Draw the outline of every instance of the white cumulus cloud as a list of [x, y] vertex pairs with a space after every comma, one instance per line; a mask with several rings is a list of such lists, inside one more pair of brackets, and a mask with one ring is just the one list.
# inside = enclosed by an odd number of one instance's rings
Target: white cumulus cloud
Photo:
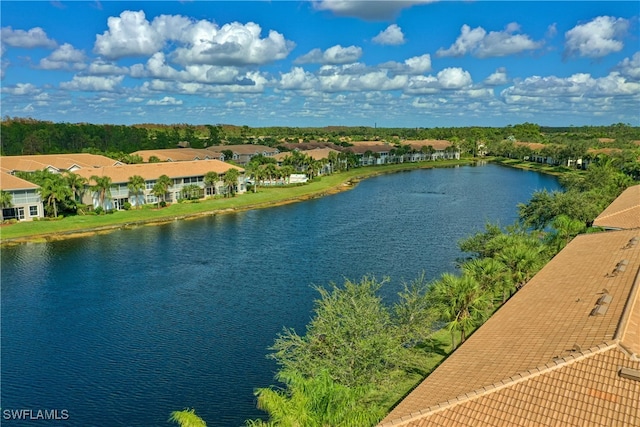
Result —
[[376, 36], [372, 40], [374, 43], [382, 45], [401, 45], [405, 43], [404, 35], [401, 28], [396, 24], [392, 24], [382, 31]]
[[587, 23], [576, 26], [565, 33], [565, 56], [577, 56], [593, 58], [601, 58], [611, 53], [620, 51], [623, 47], [622, 37], [625, 35], [629, 26], [629, 21], [625, 19], [608, 16], [600, 16]]
[[34, 48], [55, 48], [58, 44], [53, 40], [48, 38], [48, 37], [43, 29], [39, 27], [35, 27], [27, 31], [21, 30], [13, 30], [11, 26], [6, 27], [2, 27], [0, 31], [0, 38], [3, 45], [7, 45], [12, 47], [25, 48], [29, 49]]
[[149, 100], [146, 105], [153, 106], [158, 106], [177, 105], [182, 105], [184, 101], [180, 100], [175, 99], [177, 98], [166, 96], [159, 100]]
[[499, 68], [493, 73], [485, 79], [483, 83], [488, 86], [495, 86], [507, 84], [508, 80], [506, 70], [504, 67]]
[[62, 89], [74, 91], [116, 91], [124, 78], [124, 76], [111, 76], [107, 77], [95, 76], [74, 76], [72, 80], [68, 82], [61, 82], [60, 85]]
[[626, 58], [617, 65], [616, 69], [620, 71], [621, 74], [633, 80], [640, 80], [640, 52], [636, 52], [631, 58]]
[[439, 72], [438, 71], [437, 78], [439, 83], [442, 88], [447, 89], [460, 89], [470, 85], [472, 83], [472, 79], [469, 72], [461, 68], [455, 67], [450, 68], [446, 68]]
[[350, 64], [356, 62], [362, 55], [362, 49], [356, 46], [342, 47], [340, 44], [327, 49], [323, 52], [321, 49], [316, 48], [296, 59], [294, 62], [299, 64], [310, 63], [328, 64], [332, 65], [343, 64]]
[[30, 83], [17, 83], [16, 85], [10, 86], [6, 86], [1, 88], [1, 92], [14, 95], [33, 95], [39, 93], [39, 89], [34, 85]]
[[121, 13], [119, 17], [108, 17], [108, 30], [101, 35], [97, 35], [94, 47], [94, 52], [108, 59], [116, 59], [125, 57], [140, 56], [148, 56], [158, 51], [164, 46], [165, 40], [159, 32], [151, 26], [142, 10], [137, 12], [126, 10]]
[[503, 31], [495, 31], [487, 32], [483, 27], [472, 28], [466, 24], [461, 27], [461, 33], [453, 44], [447, 49], [441, 48], [436, 52], [436, 56], [440, 57], [455, 56], [461, 56], [469, 54], [479, 58], [498, 57], [516, 54], [526, 51], [538, 49], [544, 45], [542, 41], [534, 41], [526, 34], [515, 34], [520, 31], [520, 26], [516, 23], [509, 23]]
[[76, 49], [69, 43], [64, 43], [50, 54], [50, 55], [42, 59], [39, 64], [39, 68], [50, 70], [60, 69], [67, 70], [80, 70], [86, 67], [85, 61], [87, 59], [84, 51]]

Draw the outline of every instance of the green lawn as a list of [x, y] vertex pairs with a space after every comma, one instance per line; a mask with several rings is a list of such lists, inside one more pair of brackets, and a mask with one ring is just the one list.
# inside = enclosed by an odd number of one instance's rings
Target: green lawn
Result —
[[37, 241], [53, 237], [59, 237], [69, 234], [98, 231], [114, 228], [132, 226], [148, 223], [167, 221], [202, 215], [218, 214], [230, 211], [260, 208], [322, 196], [346, 188], [343, 184], [360, 180], [375, 175], [419, 168], [444, 167], [471, 163], [470, 159], [458, 161], [442, 161], [418, 163], [409, 163], [359, 168], [326, 176], [304, 185], [287, 187], [259, 187], [257, 194], [250, 192], [231, 198], [202, 200], [197, 203], [175, 203], [161, 209], [155, 209], [151, 205], [139, 210], [119, 211], [105, 215], [82, 215], [66, 217], [61, 220], [47, 221], [21, 222], [0, 227], [0, 240], [2, 244], [24, 241]]

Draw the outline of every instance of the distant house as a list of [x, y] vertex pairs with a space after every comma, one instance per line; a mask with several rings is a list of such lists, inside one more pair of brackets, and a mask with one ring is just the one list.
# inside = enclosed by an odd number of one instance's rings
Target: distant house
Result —
[[[303, 150], [305, 151], [300, 150], [300, 152], [308, 156], [315, 161], [319, 161], [323, 164], [318, 172], [319, 175], [324, 175], [332, 172], [331, 169], [331, 165], [329, 161], [330, 153], [339, 153], [339, 151], [329, 148], [313, 148], [315, 149]], [[287, 158], [292, 156], [292, 152], [282, 152], [272, 156], [276, 160], [276, 164], [280, 167], [284, 165]]]
[[2, 220], [13, 219], [29, 221], [35, 218], [40, 218], [44, 217], [44, 210], [42, 201], [38, 191], [40, 187], [33, 183], [27, 181], [5, 172], [0, 172], [0, 190], [8, 192], [11, 196], [11, 206], [2, 207]]
[[207, 151], [213, 152], [218, 155], [227, 150], [231, 151], [234, 156], [230, 159], [225, 159], [225, 161], [232, 161], [240, 165], [245, 165], [255, 156], [262, 155], [266, 157], [271, 157], [280, 152], [279, 150], [268, 146], [252, 144], [240, 144], [238, 145], [219, 145], [206, 148]]
[[[236, 169], [241, 173], [235, 188], [237, 193], [244, 193], [246, 189], [243, 169], [233, 165], [216, 160], [201, 160], [197, 161], [186, 161], [159, 163], [150, 163], [89, 168], [78, 170], [78, 174], [90, 180], [94, 176], [111, 178], [112, 184], [109, 197], [105, 200], [103, 208], [117, 210], [122, 208], [127, 201], [133, 206], [149, 203], [156, 203], [159, 199], [151, 192], [159, 176], [166, 175], [172, 180], [172, 184], [165, 195], [165, 202], [176, 202], [183, 197], [182, 191], [185, 187], [194, 185], [202, 189], [202, 196], [209, 196], [226, 193], [221, 176], [231, 169]], [[128, 182], [133, 175], [141, 176], [145, 181], [145, 188], [141, 195], [132, 195], [128, 187]], [[86, 191], [83, 202], [98, 207], [100, 203], [98, 192]], [[205, 175], [209, 172], [215, 172], [220, 176], [220, 180], [212, 187], [206, 187], [205, 182]], [[87, 189], [94, 185], [94, 182], [89, 182]]]

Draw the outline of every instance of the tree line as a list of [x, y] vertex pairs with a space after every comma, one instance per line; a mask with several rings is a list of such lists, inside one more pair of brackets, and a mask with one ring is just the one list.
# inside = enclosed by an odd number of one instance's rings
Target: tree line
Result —
[[[363, 126], [343, 127], [330, 126], [320, 128], [308, 127], [272, 127], [250, 128], [249, 126], [176, 124], [169, 125], [145, 124], [127, 126], [108, 124], [101, 125], [85, 123], [56, 123], [25, 118], [4, 117], [0, 123], [0, 155], [54, 154], [88, 152], [105, 153], [115, 158], [122, 157], [139, 150], [173, 148], [186, 141], [192, 148], [202, 148], [214, 145], [253, 143], [277, 147], [284, 142], [315, 141], [325, 141], [343, 145], [350, 140], [375, 140], [397, 143], [409, 139], [444, 139], [469, 144], [468, 151], [472, 152], [477, 143], [495, 143], [511, 138], [520, 141], [564, 144], [571, 141], [586, 141], [592, 146], [598, 142], [598, 138], [610, 138], [621, 144], [627, 144], [635, 140], [640, 140], [640, 128], [621, 123], [609, 126], [588, 126], [564, 128], [543, 127], [532, 123], [524, 123], [502, 127], [396, 128], [383, 128]], [[125, 158], [125, 162], [134, 162]]]

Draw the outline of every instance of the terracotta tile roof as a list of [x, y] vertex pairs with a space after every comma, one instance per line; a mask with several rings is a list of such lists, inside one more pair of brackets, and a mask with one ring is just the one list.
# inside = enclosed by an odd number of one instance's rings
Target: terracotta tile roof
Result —
[[350, 151], [356, 154], [363, 154], [369, 151], [376, 153], [376, 152], [381, 153], [387, 153], [391, 150], [395, 148], [395, 147], [391, 145], [386, 145], [377, 143], [375, 144], [363, 144], [346, 147], [346, 151]]
[[163, 161], [186, 161], [210, 159], [218, 158], [220, 156], [212, 151], [204, 149], [182, 148], [172, 149], [142, 150], [140, 150], [130, 154], [134, 155], [138, 155], [142, 157], [144, 162], [148, 162], [150, 157], [154, 156]]
[[543, 149], [548, 146], [547, 145], [540, 143], [524, 142], [520, 141], [517, 141], [513, 144], [520, 146], [524, 146], [529, 148], [534, 151], [538, 151]]
[[[328, 148], [317, 148], [304, 151], [304, 154], [309, 156], [315, 160], [319, 160], [328, 159], [329, 153], [334, 152], [338, 153], [339, 151]], [[277, 154], [272, 157], [278, 161], [284, 160], [287, 157], [291, 156], [291, 152], [283, 152]]]
[[158, 178], [162, 175], [166, 175], [172, 178], [176, 178], [196, 176], [202, 176], [211, 171], [221, 174], [226, 172], [233, 167], [244, 173], [244, 169], [238, 167], [218, 160], [201, 160], [199, 161], [191, 161], [151, 163], [124, 165], [95, 168], [80, 169], [76, 173], [88, 179], [95, 175], [100, 177], [105, 176], [111, 177], [113, 183], [126, 183], [134, 175], [139, 175], [148, 180], [153, 180]]
[[407, 140], [402, 142], [403, 145], [407, 144], [418, 150], [424, 146], [431, 146], [437, 150], [442, 150], [453, 145], [450, 141], [444, 140]]
[[266, 153], [274, 153], [278, 151], [277, 149], [268, 146], [253, 144], [240, 144], [236, 145], [226, 145], [212, 146], [205, 149], [216, 152], [221, 152], [225, 150], [230, 150], [236, 154], [243, 155], [256, 155]]
[[640, 185], [636, 185], [628, 188], [595, 219], [593, 224], [595, 226], [613, 229], [623, 229], [640, 228]]
[[60, 170], [68, 170], [75, 165], [81, 168], [100, 166], [111, 166], [120, 163], [115, 160], [104, 156], [85, 153], [78, 153], [76, 154], [61, 154], [37, 155], [15, 156], [4, 156], [0, 157], [0, 163], [3, 168], [13, 171], [28, 171], [28, 172], [45, 169], [50, 166]]
[[35, 184], [25, 180], [12, 175], [5, 172], [0, 172], [0, 189], [5, 190], [15, 190], [36, 189], [40, 187]]
[[337, 151], [344, 151], [344, 147], [329, 142], [315, 141], [309, 141], [311, 142], [295, 143], [286, 143], [280, 144], [284, 147], [289, 150], [297, 150], [301, 151], [310, 150], [318, 148], [329, 148], [333, 149]]
[[[397, 406], [382, 422], [381, 426], [476, 425], [600, 425], [599, 420], [624, 420], [618, 425], [640, 425], [640, 382], [618, 377], [620, 367], [640, 370], [640, 243], [630, 244], [633, 238], [640, 238], [639, 230], [625, 230], [582, 235], [577, 237]], [[602, 312], [591, 316], [592, 311], [599, 307]], [[606, 302], [597, 303], [603, 296]]]

